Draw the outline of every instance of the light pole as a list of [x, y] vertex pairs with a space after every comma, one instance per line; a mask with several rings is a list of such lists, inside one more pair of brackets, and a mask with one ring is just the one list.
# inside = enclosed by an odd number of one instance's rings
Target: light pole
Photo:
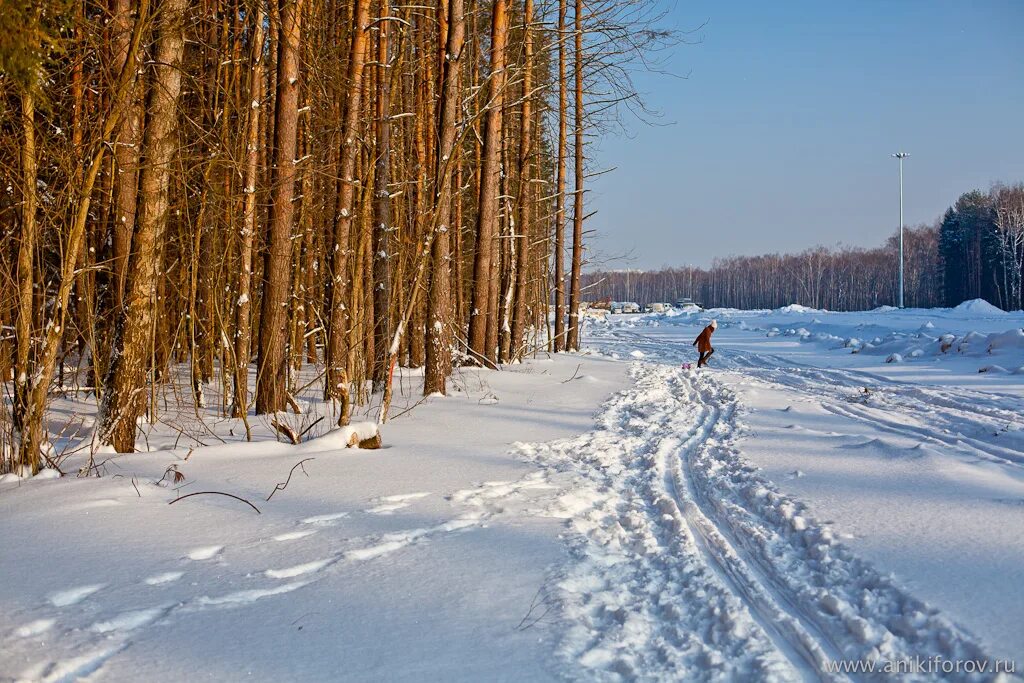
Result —
[[899, 160], [899, 181], [900, 197], [899, 208], [900, 212], [899, 227], [899, 287], [898, 308], [904, 308], [904, 228], [903, 205], [903, 160], [911, 155], [902, 151], [891, 155]]

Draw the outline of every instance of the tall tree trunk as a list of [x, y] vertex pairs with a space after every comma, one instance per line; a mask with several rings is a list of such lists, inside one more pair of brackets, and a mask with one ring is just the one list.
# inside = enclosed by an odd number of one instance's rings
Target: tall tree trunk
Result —
[[112, 13], [115, 72], [129, 67], [130, 80], [124, 115], [116, 131], [113, 149], [115, 172], [114, 197], [113, 202], [114, 218], [112, 246], [112, 313], [119, 315], [123, 302], [128, 263], [136, 219], [139, 176], [139, 157], [142, 139], [143, 100], [141, 78], [137, 75], [141, 54], [134, 55], [132, 65], [126, 65], [132, 31], [131, 10], [133, 3], [129, 0], [114, 0]]
[[583, 91], [583, 77], [582, 22], [583, 0], [575, 0], [574, 10], [575, 32], [574, 72], [575, 122], [574, 138], [575, 154], [574, 224], [573, 231], [572, 261], [570, 280], [570, 296], [568, 348], [574, 350], [580, 350], [580, 321], [579, 317], [580, 297], [580, 276], [583, 246], [584, 174]]
[[478, 206], [472, 299], [469, 332], [469, 351], [473, 362], [494, 366], [496, 349], [489, 342], [488, 318], [496, 315], [497, 297], [492, 295], [495, 284], [492, 280], [495, 263], [494, 244], [498, 226], [501, 140], [505, 81], [505, 51], [508, 23], [508, 0], [494, 0], [492, 14], [489, 95], [485, 120], [484, 141], [481, 164], [481, 185]]
[[435, 236], [431, 252], [432, 263], [428, 307], [426, 360], [424, 395], [435, 393], [446, 394], [446, 379], [451, 371], [451, 269], [449, 252], [451, 223], [453, 170], [457, 136], [456, 119], [460, 104], [459, 73], [465, 33], [463, 0], [448, 0], [448, 17], [439, 17], [439, 23], [447, 22], [447, 35], [439, 66], [441, 81], [441, 97], [436, 172]]
[[291, 234], [294, 212], [293, 202], [296, 173], [296, 148], [298, 121], [299, 69], [299, 51], [301, 32], [302, 0], [279, 0], [280, 25], [278, 47], [274, 148], [271, 182], [271, 203], [268, 229], [269, 242], [264, 261], [263, 292], [261, 304], [260, 341], [257, 372], [256, 414], [273, 413], [284, 409], [287, 401], [287, 365], [286, 350], [291, 261]]
[[388, 345], [391, 335], [391, 275], [392, 241], [391, 212], [389, 188], [391, 153], [390, 97], [391, 93], [392, 70], [395, 65], [393, 43], [389, 38], [391, 28], [389, 0], [382, 0], [378, 39], [378, 83], [376, 103], [376, 154], [374, 178], [374, 197], [372, 229], [373, 326], [374, 348], [371, 377], [374, 391], [382, 390], [388, 374]]
[[118, 317], [105, 392], [100, 408], [99, 435], [104, 443], [113, 445], [118, 452], [134, 451], [136, 421], [145, 410], [146, 370], [150, 356], [151, 333], [156, 300], [156, 284], [162, 278], [161, 267], [163, 245], [169, 210], [168, 192], [171, 167], [177, 147], [178, 100], [181, 88], [180, 66], [184, 45], [184, 18], [188, 5], [187, 0], [164, 0], [160, 9], [153, 67], [153, 83], [147, 107], [148, 113], [144, 134], [144, 164], [140, 177], [137, 228], [133, 241], [133, 255], [122, 314]]
[[266, 17], [262, 3], [258, 3], [253, 25], [249, 98], [246, 129], [245, 183], [244, 192], [245, 198], [243, 224], [241, 231], [240, 260], [237, 289], [238, 298], [235, 305], [234, 372], [234, 393], [232, 414], [237, 417], [245, 415], [248, 403], [248, 369], [251, 353], [251, 290], [253, 255], [257, 222], [257, 188], [259, 173], [259, 139], [260, 115], [262, 108], [264, 28]]
[[500, 216], [500, 235], [493, 283], [494, 291], [493, 296], [498, 299], [497, 316], [488, 332], [498, 350], [498, 362], [507, 363], [510, 359], [509, 355], [510, 351], [511, 319], [515, 282], [513, 269], [516, 261], [515, 216], [511, 202], [512, 182], [510, 175], [511, 138], [513, 133], [514, 124], [509, 121], [510, 125], [506, 125], [502, 138], [501, 168], [502, 172], [499, 186], [500, 206], [504, 206]]
[[516, 202], [516, 218], [514, 223], [516, 248], [514, 295], [510, 340], [510, 359], [515, 360], [521, 359], [524, 346], [524, 332], [526, 325], [527, 273], [530, 247], [530, 160], [533, 135], [533, 124], [531, 103], [532, 97], [533, 44], [531, 27], [533, 11], [533, 0], [524, 0], [524, 62], [522, 115], [518, 164], [519, 174], [518, 196]]
[[367, 47], [367, 29], [369, 22], [369, 0], [355, 0], [354, 16], [348, 72], [348, 91], [342, 133], [336, 220], [330, 254], [331, 263], [326, 364], [325, 397], [341, 400], [339, 424], [347, 424], [349, 407], [346, 340], [348, 321], [348, 314], [345, 308], [347, 261], [353, 212], [356, 155], [359, 148], [357, 144], [364, 65]]
[[564, 244], [567, 141], [567, 118], [568, 110], [566, 28], [567, 0], [559, 0], [558, 11], [558, 68], [559, 78], [557, 167], [554, 254], [554, 295], [555, 301], [554, 352], [561, 352], [565, 347], [565, 299]]
[[36, 210], [37, 206], [37, 157], [35, 137], [35, 95], [36, 81], [25, 85], [21, 97], [21, 120], [23, 137], [21, 148], [21, 173], [22, 195], [21, 228], [17, 266], [17, 285], [18, 291], [17, 318], [15, 330], [16, 350], [13, 414], [14, 427], [20, 435], [20, 446], [19, 459], [21, 467], [34, 474], [38, 470], [39, 450], [42, 440], [42, 421], [29, 419], [30, 388], [29, 384], [34, 318], [33, 286], [35, 278], [34, 260], [37, 238]]

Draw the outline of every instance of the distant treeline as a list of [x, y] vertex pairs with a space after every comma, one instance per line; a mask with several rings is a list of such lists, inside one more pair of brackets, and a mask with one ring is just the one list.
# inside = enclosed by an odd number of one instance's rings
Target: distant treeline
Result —
[[[716, 259], [710, 268], [679, 267], [652, 271], [602, 271], [583, 274], [584, 297], [590, 301], [609, 299], [642, 302], [672, 302], [687, 296], [708, 307], [775, 308], [792, 303], [832, 310], [863, 310], [896, 303], [898, 296], [897, 266], [899, 237], [892, 235], [883, 247], [869, 249], [848, 247], [828, 248], [818, 246], [796, 254], [774, 254]], [[1022, 297], [1022, 265], [1024, 261], [1024, 184], [994, 187], [988, 194], [976, 190], [965, 194], [932, 226], [924, 225], [904, 231], [905, 269], [905, 304], [910, 307], [954, 306], [967, 299], [982, 298], [1007, 310], [1024, 308]]]

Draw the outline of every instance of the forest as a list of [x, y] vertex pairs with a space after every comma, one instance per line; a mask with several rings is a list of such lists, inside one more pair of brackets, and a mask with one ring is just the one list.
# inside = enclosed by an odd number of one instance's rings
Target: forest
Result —
[[[899, 238], [894, 234], [883, 246], [869, 249], [849, 247], [828, 248], [820, 246], [794, 254], [773, 254], [715, 259], [710, 268], [676, 267], [654, 271], [589, 270], [583, 274], [584, 299], [671, 303], [687, 296], [707, 307], [731, 307], [743, 309], [777, 308], [793, 303], [835, 311], [867, 310], [897, 303]], [[954, 306], [968, 299], [982, 298], [1005, 310], [1024, 310], [1022, 279], [1024, 272], [1024, 184], [994, 186], [988, 193], [973, 191], [963, 194], [935, 224], [904, 229], [904, 271], [905, 305], [911, 307]]]
[[294, 410], [302, 369], [314, 367], [316, 386], [344, 426], [354, 406], [375, 402], [379, 422], [387, 419], [396, 366], [424, 369], [423, 395], [443, 393], [454, 366], [506, 364], [538, 350], [578, 349], [588, 148], [594, 136], [616, 123], [622, 109], [643, 110], [629, 74], [673, 37], [656, 29], [658, 14], [653, 2], [601, 0], [448, 0], [409, 4], [366, 0], [4, 0], [0, 30], [0, 231], [0, 375], [4, 380], [0, 470], [37, 470], [48, 455], [47, 407], [53, 395], [89, 397], [97, 406], [93, 446], [133, 452], [140, 420], [154, 419], [158, 395], [184, 375], [186, 391], [172, 391], [176, 403], [197, 410], [215, 393], [220, 414], [240, 418], [250, 434], [249, 416]]

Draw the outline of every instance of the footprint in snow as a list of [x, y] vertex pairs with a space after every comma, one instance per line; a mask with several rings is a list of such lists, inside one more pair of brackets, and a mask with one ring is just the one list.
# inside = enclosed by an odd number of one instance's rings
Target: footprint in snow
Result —
[[263, 598], [285, 593], [301, 588], [309, 583], [308, 581], [298, 581], [277, 586], [272, 588], [243, 590], [219, 596], [203, 596], [198, 601], [199, 606], [229, 606], [252, 603]]
[[264, 574], [269, 578], [279, 579], [284, 578], [291, 578], [319, 571], [336, 561], [335, 557], [301, 564], [286, 568], [265, 571]]
[[78, 680], [98, 671], [106, 661], [130, 645], [127, 641], [94, 650], [85, 654], [63, 660], [51, 661], [45, 661], [23, 672], [20, 680], [30, 680], [51, 683]]
[[75, 510], [84, 510], [101, 508], [122, 506], [123, 502], [113, 499], [97, 499], [72, 506], [68, 509]]
[[102, 634], [131, 631], [150, 624], [170, 612], [173, 606], [165, 605], [152, 608], [126, 611], [121, 613], [110, 619], [94, 623], [91, 627], [92, 631]]
[[305, 530], [290, 532], [279, 534], [273, 537], [273, 541], [282, 542], [300, 539], [316, 533], [316, 529], [308, 529], [310, 530]]
[[174, 571], [157, 574], [149, 577], [144, 580], [144, 583], [152, 586], [170, 583], [178, 580], [183, 576], [184, 572], [178, 571]]
[[94, 584], [81, 586], [68, 589], [51, 594], [48, 599], [51, 604], [56, 607], [63, 607], [76, 604], [89, 596], [105, 587], [105, 584]]
[[223, 551], [224, 546], [220, 545], [215, 545], [213, 546], [206, 546], [193, 549], [187, 554], [187, 558], [196, 561], [211, 560]]
[[430, 492], [418, 492], [416, 493], [402, 494], [389, 496], [385, 496], [374, 499], [374, 501], [379, 501], [378, 505], [365, 511], [372, 514], [387, 515], [391, 514], [396, 511], [408, 507], [415, 500], [429, 496]]
[[13, 635], [18, 638], [26, 638], [42, 634], [50, 629], [56, 623], [54, 619], [39, 619], [23, 625], [15, 630]]
[[329, 525], [337, 520], [348, 516], [349, 512], [338, 512], [308, 517], [301, 520], [301, 523], [305, 524], [320, 525]]

